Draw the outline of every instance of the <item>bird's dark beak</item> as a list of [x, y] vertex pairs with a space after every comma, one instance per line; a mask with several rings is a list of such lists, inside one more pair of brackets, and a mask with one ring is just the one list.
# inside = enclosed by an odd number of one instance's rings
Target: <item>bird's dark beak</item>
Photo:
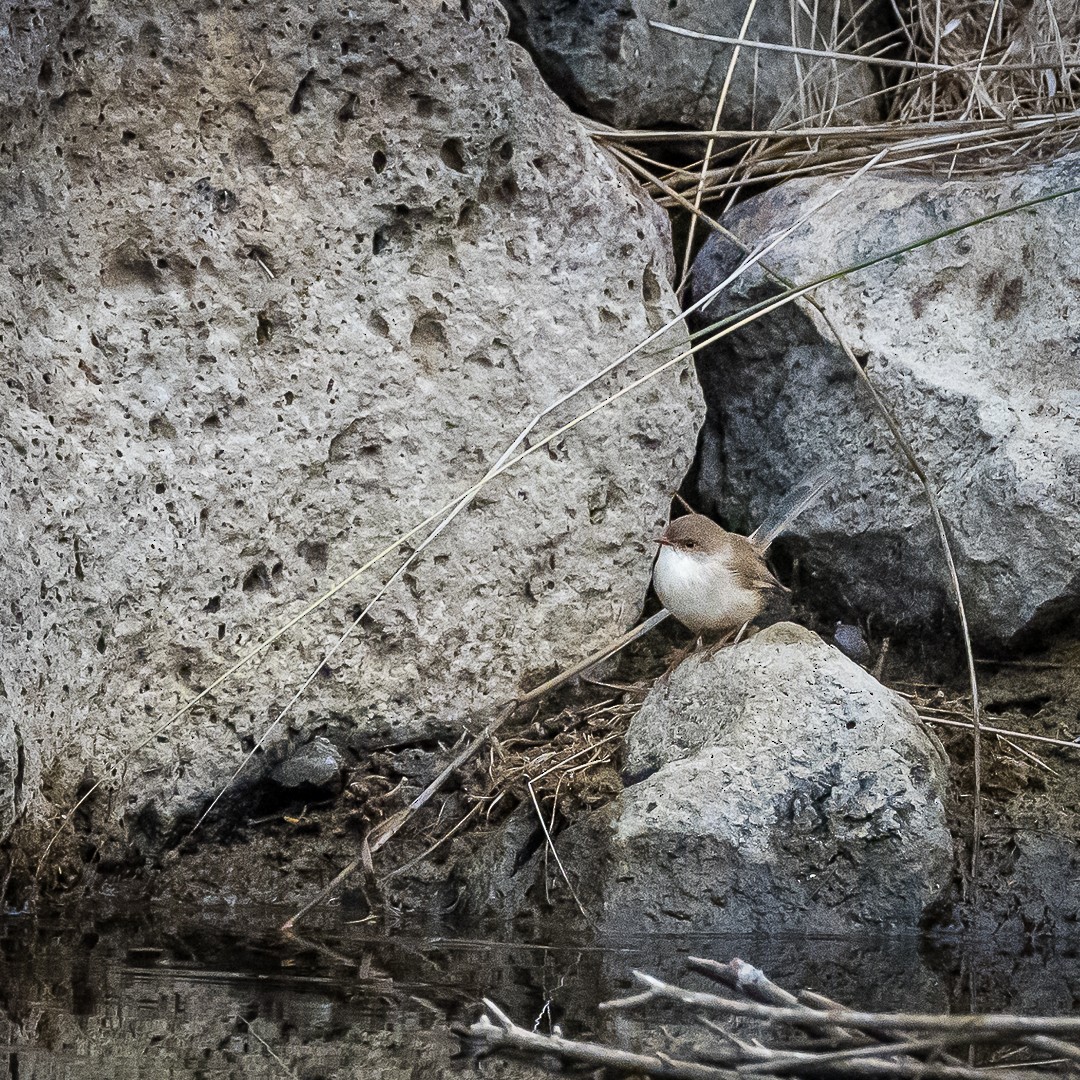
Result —
[[655, 538], [655, 542], [659, 545], [664, 546], [673, 546], [671, 541], [664, 536], [660, 536]]

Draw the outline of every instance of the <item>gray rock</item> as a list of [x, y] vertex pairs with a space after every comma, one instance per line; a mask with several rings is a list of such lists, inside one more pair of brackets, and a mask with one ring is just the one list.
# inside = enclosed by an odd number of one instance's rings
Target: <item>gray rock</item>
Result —
[[299, 747], [271, 771], [271, 780], [284, 789], [313, 789], [331, 795], [341, 791], [343, 778], [342, 773], [346, 763], [343, 754], [332, 742], [320, 736]]
[[[124, 758], [123, 794], [98, 802], [94, 828], [127, 834], [128, 820], [171, 821], [217, 792], [339, 634], [401, 560], [397, 550], [177, 724], [167, 718], [259, 642], [377, 552], [483, 476], [532, 415], [663, 325], [674, 313], [667, 220], [590, 141], [507, 34], [500, 8], [489, 0], [413, 12], [388, 0], [347, 7], [327, 2], [260, 6], [182, 8], [124, 0], [98, 7], [64, 47], [78, 62], [14, 116], [0, 161], [0, 370], [0, 679], [0, 723], [22, 728], [32, 825], [69, 809], [88, 761], [103, 778]], [[330, 717], [365, 747], [458, 736], [462, 724], [594, 649], [635, 620], [648, 583], [652, 537], [693, 447], [699, 396], [691, 371], [651, 381], [491, 485], [391, 591], [289, 715], [294, 731]], [[546, 420], [548, 432], [658, 362], [650, 350]]]
[[858, 928], [913, 928], [951, 880], [952, 846], [943, 808], [947, 765], [944, 753], [908, 705], [815, 635], [790, 623], [781, 622], [736, 647], [688, 659], [646, 699], [627, 736], [627, 773], [645, 778], [627, 788], [614, 803], [567, 829], [557, 841], [562, 860], [584, 894], [583, 902], [607, 927], [664, 929], [691, 926], [698, 931], [799, 931], [837, 933]]
[[[23, 783], [25, 764], [24, 748], [13, 718], [7, 715], [0, 708], [0, 835], [7, 836], [25, 805], [26, 799]], [[4, 695], [4, 684], [0, 679], [0, 700]]]
[[0, 4], [0, 116], [8, 109], [18, 108], [30, 97], [57, 93], [55, 89], [72, 70], [74, 58], [62, 45], [71, 23], [89, 6], [85, 0], [49, 0], [31, 3], [3, 0]]
[[[1080, 342], [1073, 317], [1080, 299], [1075, 269], [1078, 199], [1075, 195], [985, 223], [817, 289], [817, 297], [889, 404], [931, 479], [948, 525], [973, 636], [983, 645], [1014, 644], [1030, 631], [1046, 629], [1080, 613]], [[823, 595], [873, 617], [877, 626], [938, 627], [949, 608], [945, 565], [923, 493], [846, 359], [819, 318], [789, 305], [711, 347], [698, 363], [709, 409], [699, 463], [697, 503], [735, 526], [757, 522], [798, 476], [824, 461], [836, 463], [834, 492], [796, 522], [794, 550], [817, 571]], [[769, 266], [789, 281], [806, 282], [1017, 202], [1066, 189], [1080, 180], [1080, 156], [1011, 176], [943, 183], [938, 178], [897, 174], [785, 184], [743, 204], [725, 218], [726, 226], [751, 247], [805, 216], [809, 219], [767, 256]], [[742, 261], [739, 248], [713, 235], [696, 261], [693, 290], [700, 297]], [[712, 319], [770, 293], [777, 287], [752, 270], [708, 311]]]
[[[717, 36], [738, 37], [744, 14], [742, 6], [726, 4], [673, 4], [666, 0], [591, 0], [570, 4], [562, 0], [507, 0], [514, 37], [529, 49], [550, 85], [576, 108], [592, 117], [618, 127], [672, 127], [711, 128], [733, 50], [732, 46], [681, 36], [650, 26], [650, 20]], [[801, 118], [820, 124], [877, 120], [877, 98], [865, 99], [878, 88], [871, 70], [864, 63], [816, 64], [783, 52], [743, 49], [725, 102], [723, 125], [732, 129], [766, 128]], [[832, 19], [846, 29], [834, 46], [844, 51], [857, 51], [859, 40], [877, 35], [870, 20], [875, 8], [864, 8], [852, 24], [853, 5], [845, 0], [819, 10], [816, 34], [809, 18], [800, 13], [796, 45], [822, 48], [822, 40], [832, 40]], [[792, 45], [792, 9], [786, 0], [762, 0], [756, 7], [747, 32], [749, 40]]]

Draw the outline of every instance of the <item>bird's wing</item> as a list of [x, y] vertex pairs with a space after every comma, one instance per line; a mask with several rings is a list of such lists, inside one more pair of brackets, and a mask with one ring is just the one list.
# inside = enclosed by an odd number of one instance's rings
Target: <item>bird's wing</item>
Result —
[[774, 576], [757, 549], [749, 539], [735, 534], [731, 534], [731, 566], [742, 586], [759, 591], [772, 588], [785, 589]]

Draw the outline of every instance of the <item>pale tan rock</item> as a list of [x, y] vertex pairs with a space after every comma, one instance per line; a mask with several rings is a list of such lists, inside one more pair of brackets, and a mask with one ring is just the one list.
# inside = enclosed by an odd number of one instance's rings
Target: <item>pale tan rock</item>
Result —
[[[101, 6], [69, 33], [52, 81], [12, 115], [3, 158], [0, 290], [0, 611], [0, 723], [26, 747], [1, 826], [24, 807], [31, 823], [68, 809], [86, 769], [100, 779], [123, 757], [125, 770], [89, 803], [94, 828], [152, 847], [218, 790], [399, 557], [360, 579], [187, 718], [154, 736], [177, 708], [350, 571], [481, 477], [533, 414], [661, 326], [675, 312], [666, 221], [592, 144], [537, 76], [491, 2], [416, 9], [393, 3], [184, 8], [126, 2]], [[651, 382], [492, 484], [391, 593], [269, 740], [302, 740], [321, 730], [362, 753], [378, 745], [454, 737], [520, 688], [587, 653], [634, 620], [649, 580], [650, 542], [693, 446], [699, 390], [686, 368]], [[653, 350], [549, 418], [549, 430], [659, 362]]]

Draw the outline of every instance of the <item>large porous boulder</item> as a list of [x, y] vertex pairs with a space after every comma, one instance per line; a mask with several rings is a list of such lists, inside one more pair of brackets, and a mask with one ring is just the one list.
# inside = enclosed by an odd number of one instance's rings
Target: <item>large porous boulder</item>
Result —
[[778, 623], [735, 648], [692, 656], [650, 694], [627, 734], [626, 774], [631, 785], [612, 803], [565, 830], [555, 845], [587, 911], [610, 929], [846, 932], [855, 929], [914, 928], [951, 880], [953, 851], [942, 802], [947, 779], [945, 754], [908, 705], [816, 635], [791, 623]]
[[[68, 30], [61, 54], [29, 69], [24, 105], [8, 110], [0, 156], [0, 369], [0, 724], [9, 772], [0, 827], [24, 810], [29, 824], [70, 807], [95, 779], [110, 781], [83, 806], [74, 824], [93, 833], [127, 829], [138, 844], [157, 842], [220, 787], [261, 739], [274, 755], [321, 732], [361, 754], [379, 746], [454, 737], [520, 687], [589, 652], [636, 618], [648, 581], [651, 540], [694, 442], [699, 394], [691, 371], [671, 372], [600, 411], [489, 485], [383, 599], [278, 726], [271, 723], [358, 611], [423, 535], [394, 542], [482, 478], [533, 416], [662, 326], [678, 310], [667, 281], [671, 256], [666, 220], [585, 136], [507, 33], [500, 7], [485, 0], [435, 7], [394, 3], [175, 6], [130, 0], [101, 6]], [[276, 630], [387, 545], [391, 554], [174, 724], [174, 712]], [[659, 362], [647, 349], [543, 419], [521, 450]], [[118, 790], [109, 767], [125, 760]]]
[[[1075, 265], [1078, 201], [1075, 193], [956, 232], [820, 287], [815, 297], [889, 405], [931, 480], [948, 527], [973, 637], [984, 646], [1021, 644], [1027, 633], [1048, 629], [1080, 613], [1080, 368], [1075, 320], [1080, 294]], [[698, 362], [708, 410], [698, 466], [698, 503], [736, 526], [758, 521], [801, 473], [824, 462], [835, 463], [836, 481], [830, 496], [795, 525], [804, 564], [816, 566], [837, 614], [872, 615], [879, 626], [937, 627], [949, 605], [945, 563], [924, 495], [881, 416], [821, 317], [792, 303], [708, 348]], [[797, 225], [764, 259], [785, 280], [804, 283], [960, 226], [987, 213], [1074, 187], [1080, 179], [1080, 154], [1014, 175], [955, 181], [897, 173], [785, 183], [725, 215], [725, 226], [750, 248]], [[693, 293], [700, 298], [735, 270], [745, 256], [738, 244], [714, 234], [695, 263]], [[780, 288], [756, 268], [744, 274], [709, 307], [702, 322], [718, 318]]]
[[[730, 43], [688, 38], [651, 24], [663, 23], [701, 34], [738, 38], [745, 12], [742, 5], [706, 3], [675, 4], [669, 0], [586, 0], [580, 4], [559, 0], [507, 0], [514, 37], [529, 49], [547, 80], [569, 103], [589, 116], [621, 128], [676, 127], [711, 129], [734, 49]], [[876, 76], [866, 62], [815, 61], [801, 54], [743, 47], [723, 106], [723, 126], [730, 129], [767, 128], [799, 120], [815, 124], [875, 120], [879, 112]], [[755, 7], [745, 36], [752, 41], [856, 53], [863, 42], [877, 34], [877, 5], [861, 6], [838, 0], [819, 8], [793, 10], [787, 0], [762, 0]]]

